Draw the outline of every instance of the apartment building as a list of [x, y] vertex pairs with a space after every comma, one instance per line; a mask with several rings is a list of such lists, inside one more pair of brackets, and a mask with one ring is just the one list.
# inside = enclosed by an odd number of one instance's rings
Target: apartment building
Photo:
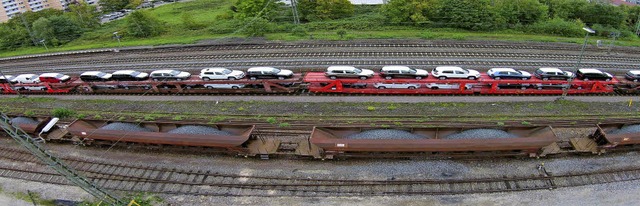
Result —
[[[28, 11], [36, 12], [41, 10], [50, 8], [62, 10], [66, 9], [68, 4], [76, 0], [1, 0], [3, 9], [0, 9], [0, 22], [5, 22], [14, 17], [16, 14], [21, 13]], [[87, 2], [90, 5], [97, 5], [99, 0], [79, 0]]]

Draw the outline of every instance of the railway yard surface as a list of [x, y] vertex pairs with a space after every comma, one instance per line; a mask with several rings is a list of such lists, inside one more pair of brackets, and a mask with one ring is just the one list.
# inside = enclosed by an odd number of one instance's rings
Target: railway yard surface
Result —
[[[166, 122], [256, 125], [252, 138], [293, 142], [306, 142], [315, 127], [405, 128], [538, 127], [551, 126], [561, 152], [538, 158], [522, 156], [497, 158], [479, 155], [455, 159], [425, 156], [393, 159], [381, 158], [353, 158], [325, 160], [290, 155], [280, 152], [266, 160], [218, 153], [199, 147], [158, 146], [116, 141], [99, 144], [55, 140], [44, 144], [46, 148], [102, 187], [122, 194], [153, 193], [162, 199], [157, 205], [607, 205], [637, 205], [640, 201], [640, 157], [637, 145], [601, 154], [577, 151], [569, 146], [573, 139], [585, 139], [596, 131], [596, 125], [609, 123], [636, 124], [640, 123], [640, 99], [637, 95], [616, 93], [560, 96], [556, 95], [397, 95], [378, 95], [310, 94], [307, 90], [289, 94], [161, 95], [140, 94], [124, 95], [29, 95], [25, 98], [9, 95], [0, 96], [0, 110], [13, 116], [49, 117], [55, 108], [70, 108], [75, 114], [61, 119], [60, 124], [69, 124], [77, 118], [99, 121], [148, 122]], [[75, 75], [90, 70], [106, 70], [135, 69], [148, 71], [163, 68], [180, 68], [193, 73], [206, 66], [223, 66], [236, 69], [262, 65], [281, 65], [296, 72], [321, 71], [329, 65], [350, 65], [379, 69], [380, 65], [400, 64], [427, 69], [440, 65], [460, 65], [485, 71], [492, 66], [507, 66], [529, 70], [543, 66], [553, 66], [565, 69], [574, 67], [580, 45], [552, 43], [523, 43], [492, 41], [363, 40], [351, 42], [264, 42], [256, 40], [238, 42], [231, 40], [192, 47], [177, 46], [126, 48], [116, 52], [102, 52], [33, 58], [6, 58], [1, 60], [4, 73], [57, 71]], [[26, 152], [10, 138], [0, 138], [0, 184], [3, 189], [0, 195], [0, 205], [30, 205], [29, 199], [23, 197], [28, 191], [36, 193], [43, 199], [57, 199], [77, 202], [94, 199], [78, 187], [73, 186]], [[619, 76], [629, 69], [640, 69], [639, 48], [615, 48], [611, 55], [602, 49], [588, 47], [583, 60], [583, 67], [598, 68]]]

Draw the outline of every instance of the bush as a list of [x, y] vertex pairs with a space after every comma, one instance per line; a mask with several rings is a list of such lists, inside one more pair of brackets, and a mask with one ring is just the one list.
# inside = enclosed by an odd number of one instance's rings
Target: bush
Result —
[[373, 106], [368, 106], [367, 109], [369, 111], [375, 111], [376, 108]]
[[297, 26], [291, 29], [291, 34], [294, 36], [303, 37], [308, 35], [308, 34], [305, 28], [301, 26]]
[[217, 21], [206, 29], [213, 34], [224, 34], [233, 33], [237, 30], [240, 25], [240, 22], [235, 20], [224, 20], [220, 21]]
[[266, 119], [267, 122], [271, 124], [276, 124], [277, 122], [276, 118], [272, 117], [270, 117]]
[[351, 18], [347, 18], [343, 20], [339, 20], [318, 22], [313, 22], [305, 24], [305, 27], [310, 31], [325, 30], [330, 30], [330, 31], [339, 29], [356, 30], [380, 30], [383, 25], [384, 27], [385, 17], [379, 14], [368, 14], [366, 15], [362, 15], [355, 17]]
[[271, 23], [267, 20], [262, 18], [257, 18], [250, 21], [249, 22], [242, 30], [242, 33], [250, 37], [261, 37], [265, 36], [265, 34], [271, 31], [271, 27], [272, 27]]
[[73, 116], [77, 113], [76, 112], [70, 109], [64, 108], [56, 108], [52, 110], [52, 116], [60, 118], [65, 118]]
[[554, 18], [546, 21], [538, 22], [530, 26], [526, 27], [528, 31], [532, 33], [543, 34], [547, 34], [563, 36], [568, 37], [581, 37], [585, 35], [582, 28], [585, 26], [583, 22], [579, 20], [573, 21], [566, 21], [560, 18]]

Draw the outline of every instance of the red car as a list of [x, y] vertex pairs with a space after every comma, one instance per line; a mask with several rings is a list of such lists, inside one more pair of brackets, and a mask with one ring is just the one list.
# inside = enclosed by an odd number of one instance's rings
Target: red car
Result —
[[59, 83], [64, 82], [69, 80], [71, 78], [67, 75], [66, 75], [59, 73], [44, 73], [39, 76], [39, 80], [42, 82], [55, 83]]

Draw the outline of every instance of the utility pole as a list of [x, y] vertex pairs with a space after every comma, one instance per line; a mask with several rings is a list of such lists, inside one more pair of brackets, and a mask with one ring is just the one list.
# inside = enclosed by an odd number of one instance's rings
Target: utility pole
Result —
[[84, 177], [72, 168], [63, 163], [62, 161], [45, 150], [39, 143], [39, 139], [35, 139], [18, 127], [10, 124], [10, 118], [0, 111], [0, 127], [15, 140], [21, 145], [28, 149], [30, 152], [66, 178], [71, 182], [89, 193], [95, 197], [110, 205], [126, 205], [118, 197], [100, 188]]
[[[595, 33], [595, 31], [588, 27], [583, 27], [583, 30], [587, 32], [585, 38], [585, 40], [581, 48], [580, 56], [579, 57], [576, 64], [574, 74], [575, 75], [577, 74], [577, 70], [580, 69], [581, 61], [584, 54], [585, 49], [588, 42], [589, 34], [591, 34]], [[567, 95], [568, 90], [571, 88], [571, 85], [573, 81], [577, 76], [569, 79], [568, 80], [567, 82], [568, 86], [563, 90], [562, 97], [560, 98], [565, 98]]]
[[299, 16], [297, 8], [297, 0], [290, 0], [292, 9], [292, 12], [294, 20], [294, 24], [300, 24]]
[[639, 15], [637, 20], [636, 23], [636, 35], [640, 35], [640, 15]]
[[610, 54], [616, 40], [620, 35], [620, 32], [611, 32], [609, 35], [609, 37], [612, 37], [613, 39], [610, 44], [608, 49], [607, 54]]

